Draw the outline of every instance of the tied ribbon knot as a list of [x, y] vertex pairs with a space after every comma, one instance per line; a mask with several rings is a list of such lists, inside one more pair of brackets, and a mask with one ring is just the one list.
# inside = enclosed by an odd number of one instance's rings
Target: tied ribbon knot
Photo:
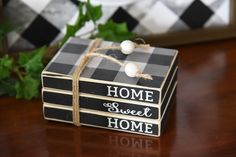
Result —
[[[79, 103], [80, 101], [79, 90], [80, 92], [79, 84], [79, 80], [80, 76], [87, 64], [90, 60], [90, 58], [95, 57], [99, 57], [104, 58], [120, 65], [120, 66], [124, 66], [126, 65], [122, 62], [113, 57], [99, 53], [97, 52], [104, 50], [121, 50], [121, 47], [119, 46], [113, 46], [107, 47], [97, 48], [102, 42], [102, 40], [100, 39], [95, 39], [92, 44], [88, 50], [84, 55], [79, 65], [76, 67], [74, 72], [72, 76], [72, 94], [73, 92], [72, 105], [73, 109], [72, 113], [73, 117], [73, 121], [74, 125], [79, 126], [80, 124], [80, 113], [79, 111], [80, 107]], [[140, 70], [139, 70], [136, 75], [135, 77], [140, 78], [142, 78], [148, 80], [152, 80], [152, 76], [148, 74], [142, 74]], [[146, 48], [151, 47], [147, 44], [139, 44], [133, 43], [135, 44], [135, 48]]]

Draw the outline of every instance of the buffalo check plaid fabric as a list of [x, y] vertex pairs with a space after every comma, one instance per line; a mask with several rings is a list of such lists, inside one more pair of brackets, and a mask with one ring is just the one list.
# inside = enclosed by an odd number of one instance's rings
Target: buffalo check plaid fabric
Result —
[[[146, 81], [138, 78], [131, 78], [126, 75], [124, 71], [124, 67], [110, 61], [102, 58], [96, 57], [91, 58], [85, 69], [83, 71], [80, 77], [106, 81], [109, 81], [134, 85], [139, 85], [159, 88], [162, 84], [162, 83], [170, 68], [174, 61], [174, 57], [177, 55], [177, 51], [175, 50], [160, 48], [155, 48], [151, 47], [146, 49], [137, 49], [131, 54], [127, 56], [123, 54], [118, 50], [103, 50], [101, 53], [112, 56], [121, 61], [125, 63], [130, 62], [134, 62], [139, 66], [142, 73], [147, 73], [152, 75], [153, 79], [151, 82], [150, 80]], [[71, 38], [59, 51], [47, 66], [43, 72], [43, 74], [47, 73], [51, 73], [60, 76], [65, 76], [71, 78], [77, 65], [79, 65], [84, 53], [88, 50], [89, 46], [94, 42], [86, 39]], [[112, 46], [118, 44], [110, 42], [103, 41], [100, 47]]]
[[[215, 27], [226, 26], [230, 24], [230, 6], [231, 0], [148, 0], [146, 1], [137, 1], [126, 6], [117, 6], [103, 7], [103, 16], [99, 22], [102, 23], [109, 19], [111, 19], [116, 22], [126, 22], [130, 31], [132, 31], [140, 35], [160, 34], [181, 31], [187, 31], [202, 28], [211, 28]], [[66, 31], [66, 24], [68, 23], [72, 24], [78, 15], [77, 8], [79, 1], [75, 0], [42, 0], [38, 1], [34, 0], [3, 0], [3, 5], [4, 7], [3, 12], [6, 18], [15, 26], [20, 27], [16, 30], [8, 35], [10, 49], [14, 50], [25, 49], [29, 49], [42, 46], [43, 45], [49, 45], [54, 43], [63, 37]], [[82, 34], [93, 28], [93, 23], [88, 23], [85, 28], [76, 33], [78, 35]]]

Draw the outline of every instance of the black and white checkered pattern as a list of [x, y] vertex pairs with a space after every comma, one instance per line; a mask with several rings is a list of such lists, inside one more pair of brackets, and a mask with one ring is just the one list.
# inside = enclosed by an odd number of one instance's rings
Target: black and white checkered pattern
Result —
[[[137, 49], [131, 54], [127, 56], [123, 54], [118, 50], [108, 50], [101, 52], [107, 55], [110, 55], [125, 63], [130, 62], [136, 63], [139, 66], [142, 73], [146, 73], [152, 75], [153, 79], [152, 81], [147, 81], [143, 79], [135, 78], [131, 78], [126, 75], [124, 71], [124, 67], [105, 59], [98, 57], [92, 58], [83, 71], [80, 78], [88, 78], [98, 80], [108, 81], [122, 83], [152, 87], [160, 88], [163, 82], [163, 81], [171, 67], [177, 54], [177, 51], [168, 49], [151, 47], [146, 49]], [[68, 42], [56, 55], [48, 65], [43, 72], [43, 74], [52, 73], [60, 76], [62, 75], [71, 78], [74, 72], [75, 68], [80, 62], [82, 58], [82, 54], [87, 51], [89, 47], [93, 42], [86, 39], [71, 38]], [[100, 47], [111, 46], [117, 43], [103, 41]]]
[[46, 44], [47, 45], [53, 43], [64, 36], [63, 28], [64, 30], [67, 23], [76, 15], [77, 11], [76, 0], [42, 0], [38, 1], [30, 0], [9, 0], [4, 2], [4, 8], [3, 12], [6, 17], [13, 25], [17, 27], [16, 31], [13, 32], [8, 35], [9, 43], [9, 47], [13, 49], [29, 49], [42, 46]]
[[[167, 32], [186, 31], [201, 28], [209, 28], [221, 26], [226, 26], [230, 24], [230, 0], [150, 0], [146, 1], [138, 1], [132, 4], [120, 7], [117, 6], [113, 7], [103, 7], [104, 14], [100, 22], [103, 23], [108, 19], [112, 19], [116, 22], [127, 22], [129, 30], [133, 31], [141, 35], [158, 34], [169, 33]], [[67, 23], [73, 23], [78, 15], [77, 8], [78, 1], [74, 0], [42, 0], [38, 1], [32, 0], [3, 0], [4, 8], [4, 13], [7, 19], [12, 22], [14, 26], [19, 26], [19, 29], [9, 34], [9, 46], [13, 49], [28, 49], [41, 46], [47, 44], [51, 44], [64, 36]], [[77, 33], [79, 35], [90, 30], [94, 26], [90, 22], [86, 27]]]

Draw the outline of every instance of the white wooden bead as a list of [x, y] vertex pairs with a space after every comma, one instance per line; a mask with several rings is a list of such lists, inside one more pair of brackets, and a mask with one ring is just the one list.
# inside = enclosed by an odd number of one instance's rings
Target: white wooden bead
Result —
[[125, 65], [124, 69], [127, 76], [131, 77], [135, 77], [139, 70], [139, 68], [137, 64], [131, 62], [126, 64]]
[[135, 45], [132, 41], [128, 40], [124, 40], [126, 41], [121, 42], [120, 47], [121, 47], [121, 51], [122, 53], [127, 55], [132, 53], [135, 47]]

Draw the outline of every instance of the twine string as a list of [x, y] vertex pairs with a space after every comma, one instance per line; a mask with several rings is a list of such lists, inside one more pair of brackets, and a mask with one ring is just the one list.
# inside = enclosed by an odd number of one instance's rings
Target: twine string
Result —
[[[90, 58], [88, 56], [84, 56], [79, 65], [75, 68], [74, 74], [72, 76], [72, 86], [73, 100], [72, 104], [73, 110], [72, 114], [73, 116], [73, 121], [74, 125], [79, 126], [80, 124], [79, 104], [79, 90], [80, 92], [79, 83], [79, 79], [82, 72], [89, 61]], [[102, 40], [100, 39], [96, 39], [93, 43], [92, 45], [87, 52], [87, 54], [95, 53], [93, 51], [97, 46], [101, 44]]]
[[111, 56], [106, 55], [99, 53], [92, 53], [84, 55], [87, 57], [99, 57], [104, 58], [112, 62], [119, 64], [120, 66], [124, 66], [124, 63], [123, 63], [115, 58]]
[[[102, 40], [100, 39], [95, 39], [94, 41], [87, 52], [84, 55], [80, 63], [75, 69], [74, 73], [72, 76], [72, 86], [73, 100], [72, 104], [73, 110], [72, 114], [73, 116], [73, 121], [74, 125], [78, 126], [80, 125], [79, 102], [79, 90], [80, 92], [79, 83], [79, 79], [82, 72], [86, 66], [89, 61], [91, 57], [99, 57], [104, 58], [121, 66], [125, 66], [125, 63], [122, 62], [115, 58], [114, 57], [99, 53], [99, 51], [108, 50], [121, 50], [121, 47], [119, 46], [113, 46], [98, 48], [97, 47], [101, 44]], [[146, 80], [151, 80], [153, 79], [151, 75], [141, 73], [141, 71], [138, 71], [138, 73], [136, 75], [137, 78], [142, 78]], [[135, 42], [135, 48], [147, 48], [151, 45], [145, 44], [136, 44]]]
[[141, 44], [133, 43], [135, 44], [135, 48], [140, 48], [145, 49], [150, 47], [150, 45], [148, 44]]
[[[106, 55], [99, 53], [89, 53], [91, 54], [86, 54], [86, 57], [99, 57], [104, 58], [112, 62], [119, 64], [121, 66], [125, 66], [125, 63], [122, 62], [111, 56]], [[136, 75], [137, 78], [142, 78], [146, 80], [153, 80], [152, 76], [148, 74], [144, 74], [139, 71], [138, 72]]]
[[106, 47], [103, 47], [94, 49], [94, 53], [95, 52], [106, 50], [121, 50], [120, 46], [110, 46]]
[[133, 40], [138, 41], [139, 41], [143, 44], [146, 44], [145, 40], [142, 38], [136, 38]]
[[[121, 50], [121, 47], [119, 46], [106, 46], [108, 47], [103, 47], [94, 49], [94, 53], [95, 52], [106, 50]], [[140, 48], [145, 49], [150, 47], [150, 45], [148, 44], [140, 44], [134, 43], [135, 47], [136, 48]]]

